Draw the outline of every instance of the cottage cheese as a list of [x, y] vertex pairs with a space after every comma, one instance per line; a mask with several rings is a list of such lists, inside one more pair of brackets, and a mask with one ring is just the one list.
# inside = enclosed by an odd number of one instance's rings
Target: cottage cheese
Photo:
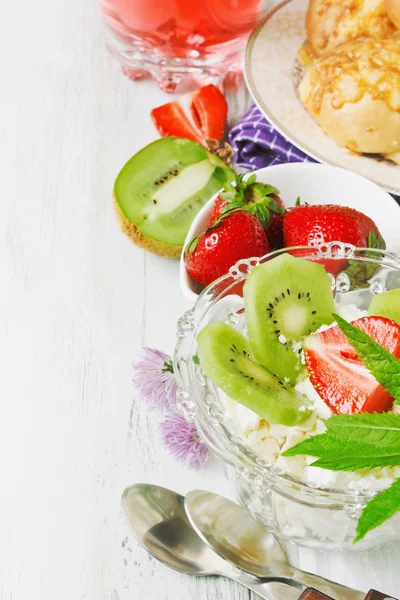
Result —
[[[357, 490], [381, 490], [389, 486], [396, 478], [400, 477], [400, 467], [376, 469], [364, 469], [354, 473], [337, 472], [310, 466], [315, 459], [307, 456], [284, 457], [281, 453], [310, 436], [320, 434], [325, 431], [324, 419], [331, 417], [332, 412], [320, 397], [308, 378], [295, 386], [296, 390], [308, 398], [311, 402], [314, 410], [312, 416], [303, 425], [290, 427], [270, 424], [251, 410], [232, 399], [224, 395], [222, 399], [228, 419], [236, 433], [250, 449], [268, 462], [275, 465], [280, 469], [315, 487], [346, 488]], [[336, 304], [335, 308], [338, 314], [348, 321], [353, 321], [368, 314], [364, 311], [359, 310], [356, 305]], [[394, 405], [393, 412], [400, 412], [400, 406]], [[330, 326], [322, 326], [319, 331], [326, 330]]]

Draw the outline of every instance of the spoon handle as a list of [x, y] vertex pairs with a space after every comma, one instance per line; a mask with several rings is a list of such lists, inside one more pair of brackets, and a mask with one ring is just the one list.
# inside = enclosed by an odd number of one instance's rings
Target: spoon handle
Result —
[[[307, 588], [301, 595], [298, 600], [332, 600], [324, 594], [313, 588]], [[366, 596], [364, 600], [396, 600], [380, 592], [371, 589]]]
[[[293, 583], [291, 585], [299, 584], [303, 584], [303, 590], [306, 588], [313, 588], [318, 591], [335, 600], [365, 600], [365, 594], [359, 591], [328, 580], [320, 576], [305, 572], [292, 567], [291, 566], [288, 576], [287, 583], [290, 583], [289, 579], [291, 579]], [[312, 600], [312, 596], [310, 596], [310, 600]]]
[[[294, 597], [299, 599], [299, 593], [304, 593], [310, 590], [321, 594], [321, 600], [379, 600], [375, 597], [366, 597], [364, 593], [330, 581], [319, 576], [307, 573], [290, 567], [287, 572], [266, 578], [262, 579], [243, 573], [235, 577], [235, 580], [241, 583], [259, 595], [267, 600], [281, 600], [282, 596], [273, 593], [270, 584], [275, 582], [285, 584], [289, 587], [293, 588], [297, 588], [297, 593]], [[301, 595], [302, 600], [314, 600], [313, 595], [305, 596]], [[315, 596], [315, 600], [319, 597]], [[388, 600], [394, 600], [389, 598]]]
[[303, 586], [294, 585], [294, 588], [285, 585], [285, 594], [279, 593], [273, 583], [287, 583], [287, 580], [284, 581], [278, 577], [277, 578], [259, 579], [259, 578], [241, 571], [240, 575], [236, 575], [233, 579], [246, 587], [265, 600], [298, 600], [299, 596], [299, 589], [303, 589]]
[[[367, 595], [361, 592], [308, 573], [299, 572], [300, 577], [288, 578], [290, 577], [272, 577], [264, 579], [260, 579], [243, 572], [239, 575], [235, 577], [235, 580], [242, 584], [265, 600], [288, 600], [292, 598], [300, 600], [397, 600], [375, 590], [370, 590]], [[277, 591], [273, 587], [272, 583], [283, 583], [288, 586], [284, 595]], [[312, 585], [317, 587], [306, 587], [306, 583]], [[290, 587], [292, 590], [292, 594], [288, 595]]]

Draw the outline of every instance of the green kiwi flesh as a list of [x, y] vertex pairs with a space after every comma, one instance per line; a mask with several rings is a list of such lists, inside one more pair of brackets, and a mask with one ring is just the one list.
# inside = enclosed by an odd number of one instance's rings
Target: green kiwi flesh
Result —
[[194, 217], [208, 200], [229, 181], [234, 180], [234, 174], [219, 157], [210, 153], [202, 146], [192, 141], [174, 137], [166, 137], [153, 142], [134, 155], [124, 166], [117, 177], [114, 188], [115, 199], [120, 210], [125, 218], [136, 226], [141, 234], [156, 241], [175, 246], [182, 246]]
[[304, 377], [304, 368], [301, 362], [301, 346], [294, 347], [294, 343], [298, 342], [305, 336], [317, 330], [321, 325], [332, 323], [335, 310], [330, 279], [322, 265], [286, 254], [283, 254], [254, 268], [248, 277], [243, 289], [246, 314], [246, 321], [252, 350], [257, 361], [284, 381], [293, 385]]
[[309, 400], [284, 383], [277, 377], [260, 365], [256, 363], [248, 341], [242, 334], [225, 323], [219, 322], [213, 322], [205, 327], [197, 336], [199, 360], [203, 373], [227, 395], [250, 409], [270, 423], [291, 426], [305, 422], [309, 417], [311, 413]]
[[400, 289], [395, 289], [388, 291], [376, 295], [372, 297], [368, 312], [369, 315], [385, 317], [394, 321], [400, 325]]

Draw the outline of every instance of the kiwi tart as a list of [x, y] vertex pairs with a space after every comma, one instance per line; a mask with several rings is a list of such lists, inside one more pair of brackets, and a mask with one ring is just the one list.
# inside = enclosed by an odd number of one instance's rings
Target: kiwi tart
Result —
[[114, 199], [118, 217], [122, 230], [138, 245], [158, 255], [174, 258], [179, 257], [190, 226], [195, 216], [206, 202], [228, 182], [234, 180], [235, 174], [218, 156], [207, 151], [203, 146], [187, 139], [172, 137], [166, 137], [153, 142], [134, 155], [124, 166], [117, 177], [114, 188]]

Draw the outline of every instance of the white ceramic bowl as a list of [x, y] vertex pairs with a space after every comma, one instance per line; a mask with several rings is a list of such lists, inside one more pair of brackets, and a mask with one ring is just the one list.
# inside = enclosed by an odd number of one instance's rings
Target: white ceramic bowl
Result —
[[[273, 185], [280, 190], [280, 195], [286, 207], [293, 207], [298, 196], [303, 203], [314, 204], [334, 204], [348, 206], [363, 212], [374, 220], [385, 240], [389, 251], [400, 254], [400, 238], [398, 234], [400, 222], [400, 208], [392, 196], [377, 185], [366, 178], [341, 168], [328, 165], [305, 163], [290, 163], [264, 168], [254, 172], [259, 181]], [[208, 225], [212, 207], [218, 194], [209, 200], [195, 218], [189, 231], [186, 239], [184, 248], [196, 236], [202, 233]], [[193, 302], [197, 299], [199, 289], [191, 278], [187, 274], [182, 254], [180, 261], [180, 284], [182, 292], [187, 299]]]

